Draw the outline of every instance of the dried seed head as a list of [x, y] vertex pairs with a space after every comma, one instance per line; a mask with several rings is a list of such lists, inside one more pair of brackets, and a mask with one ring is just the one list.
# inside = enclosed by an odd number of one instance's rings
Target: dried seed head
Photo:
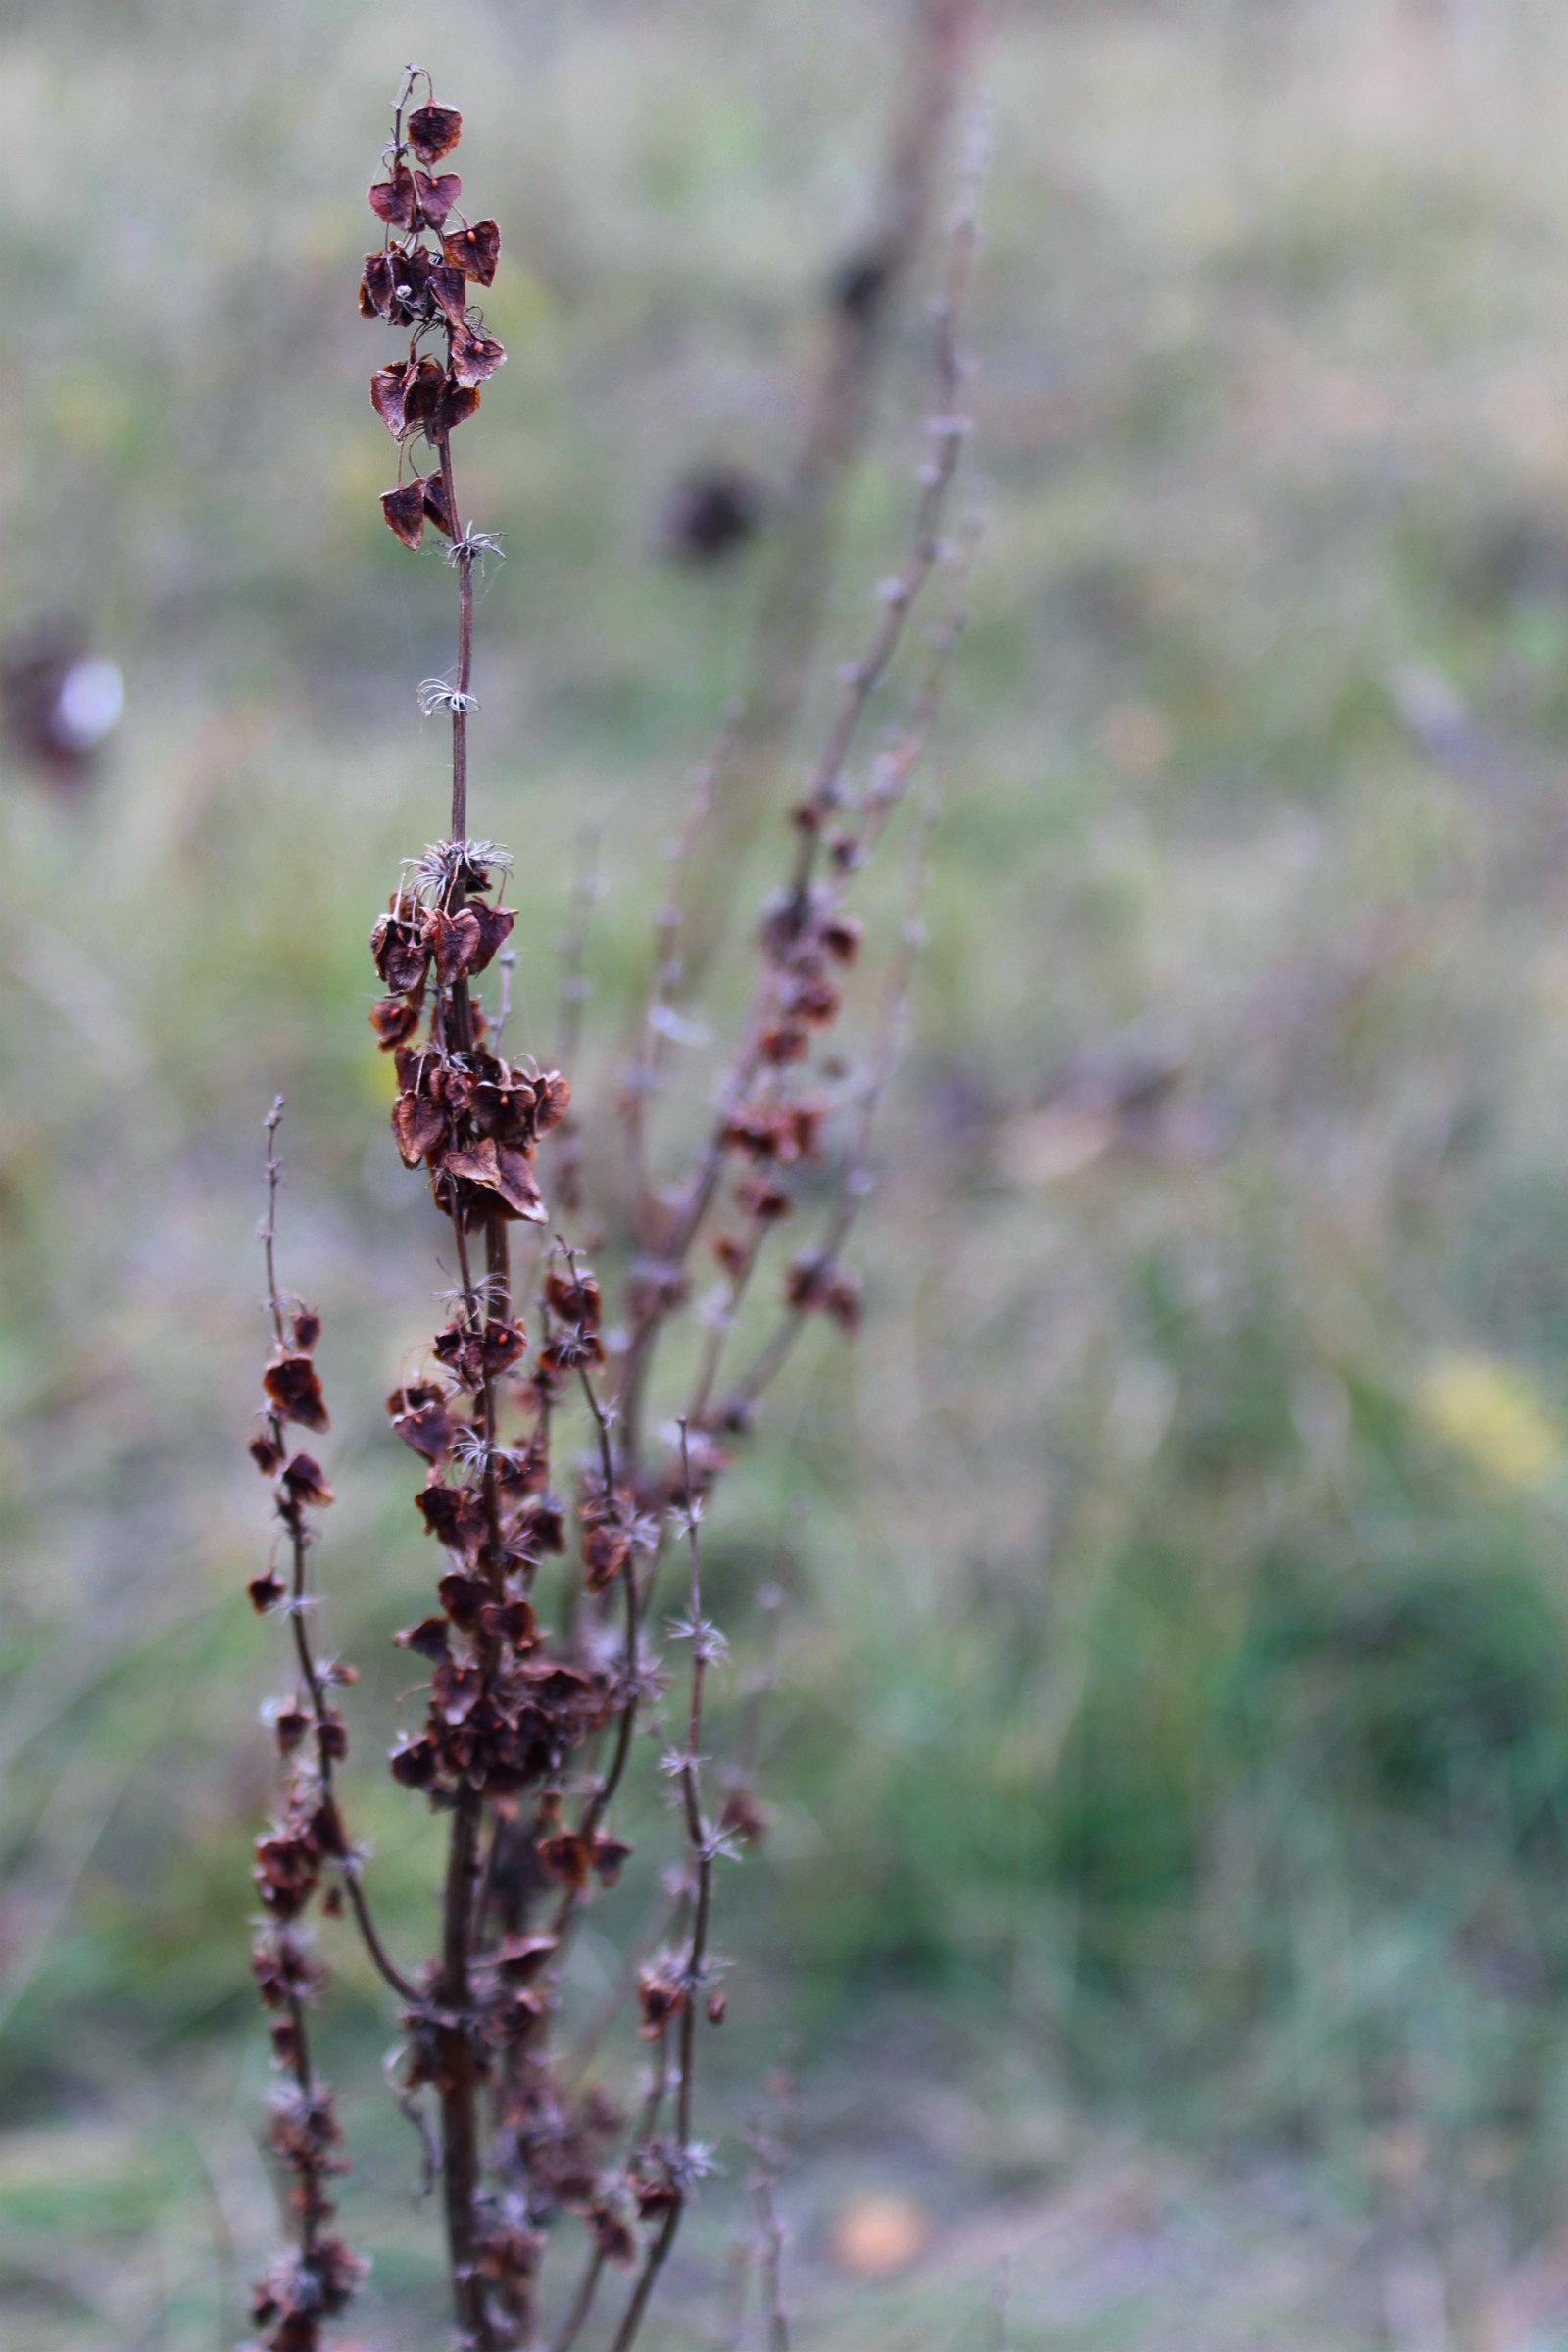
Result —
[[409, 143], [419, 162], [425, 164], [434, 163], [453, 150], [460, 141], [463, 117], [457, 109], [436, 104], [432, 101], [413, 111], [408, 117], [406, 127]]
[[415, 176], [421, 225], [439, 232], [447, 216], [459, 203], [462, 192], [461, 178], [456, 174], [433, 177], [418, 170]]
[[493, 282], [500, 251], [500, 233], [498, 223], [493, 220], [485, 220], [442, 238], [443, 252], [448, 262], [469, 278], [487, 287]]
[[282, 1473], [283, 1484], [291, 1499], [299, 1504], [322, 1508], [333, 1500], [333, 1492], [326, 1483], [319, 1465], [311, 1455], [302, 1451], [294, 1456]]
[[464, 324], [455, 328], [452, 340], [451, 361], [453, 378], [459, 386], [476, 385], [489, 379], [506, 361], [505, 347], [493, 336]]
[[382, 494], [380, 502], [387, 524], [404, 545], [416, 550], [422, 541], [424, 523], [423, 483], [416, 479]]
[[389, 180], [372, 185], [368, 192], [368, 202], [371, 210], [389, 228], [405, 233], [414, 227], [417, 209], [417, 199], [413, 175], [406, 164], [398, 163]]
[[325, 1432], [329, 1426], [329, 1417], [324, 1402], [318, 1376], [308, 1354], [285, 1352], [276, 1357], [264, 1371], [264, 1387], [270, 1399], [282, 1419], [296, 1421], [315, 1432]]

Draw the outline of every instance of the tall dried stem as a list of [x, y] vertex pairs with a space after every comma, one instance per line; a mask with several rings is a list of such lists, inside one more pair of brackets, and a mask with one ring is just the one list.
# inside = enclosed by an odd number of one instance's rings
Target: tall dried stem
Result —
[[[458, 589], [456, 669], [419, 687], [421, 708], [451, 715], [450, 833], [408, 860], [370, 938], [384, 993], [369, 1017], [398, 1073], [392, 1131], [405, 1166], [424, 1169], [456, 1274], [424, 1364], [387, 1398], [393, 1429], [423, 1465], [416, 1508], [441, 1554], [432, 1612], [396, 1637], [429, 1671], [424, 1721], [393, 1747], [391, 1773], [445, 1817], [447, 1848], [437, 1950], [412, 1974], [394, 1965], [371, 1917], [333, 1784], [347, 1737], [329, 1694], [349, 1670], [318, 1663], [308, 1637], [310, 1512], [332, 1499], [318, 1463], [285, 1446], [284, 1422], [328, 1427], [313, 1354], [320, 1319], [279, 1296], [272, 1262], [277, 1155], [270, 1150], [266, 1264], [275, 1344], [256, 1459], [274, 1484], [290, 1573], [255, 1579], [255, 1604], [289, 1616], [300, 1690], [275, 1715], [288, 1774], [279, 1818], [257, 1847], [266, 1923], [257, 1969], [291, 2086], [273, 2143], [293, 2175], [299, 2249], [262, 2282], [256, 2308], [274, 2352], [314, 2352], [358, 2270], [325, 2227], [337, 2126], [313, 2069], [304, 2015], [322, 1979], [298, 1923], [324, 1877], [348, 1902], [375, 1965], [401, 2003], [400, 2098], [428, 2134], [419, 2101], [433, 2101], [453, 2303], [466, 2352], [540, 2342], [569, 2352], [617, 2268], [631, 2274], [609, 2352], [628, 2352], [710, 2151], [695, 2136], [699, 2033], [726, 2012], [709, 1946], [716, 1864], [764, 1833], [744, 1763], [712, 1818], [704, 1809], [700, 1741], [707, 1681], [723, 1642], [702, 1615], [698, 1523], [735, 1439], [813, 1312], [853, 1330], [860, 1310], [842, 1246], [870, 1181], [870, 1122], [891, 1069], [915, 936], [907, 925], [866, 1069], [847, 1086], [822, 1054], [861, 934], [843, 898], [903, 799], [934, 719], [957, 613], [940, 624], [908, 714], [858, 782], [850, 770], [867, 713], [934, 570], [961, 567], [940, 531], [964, 434], [954, 325], [974, 236], [966, 216], [953, 236], [936, 338], [938, 396], [911, 544], [796, 810], [788, 880], [765, 917], [753, 1004], [678, 1189], [662, 1200], [650, 1177], [647, 1126], [678, 1025], [680, 878], [667, 906], [625, 1114], [639, 1252], [625, 1275], [616, 1364], [599, 1281], [575, 1241], [553, 1231], [535, 1169], [542, 1139], [565, 1130], [555, 1171], [569, 1214], [581, 1180], [565, 1076], [500, 1054], [510, 976], [507, 852], [468, 833], [475, 570], [499, 546], [461, 515], [452, 441], [506, 356], [467, 300], [496, 273], [499, 228], [463, 216], [459, 176], [435, 170], [458, 144], [463, 122], [409, 71], [371, 205], [386, 232], [362, 272], [361, 310], [409, 332], [406, 355], [376, 369], [370, 398], [400, 450], [399, 479], [381, 503], [396, 537], [416, 549], [429, 526], [446, 539]], [[554, 2033], [573, 1940], [588, 1908], [615, 1885], [631, 1847], [613, 1832], [617, 1801], [663, 1689], [653, 1602], [663, 1552], [680, 1530], [689, 1545], [690, 1604], [669, 1632], [693, 1646], [684, 1742], [662, 1759], [678, 1792], [684, 1865], [656, 1951], [622, 1976], [654, 2064], [630, 2124], [588, 2076], [613, 2003], [563, 2061]], [[726, 1391], [726, 1344], [805, 1171], [840, 1128], [842, 1171], [822, 1237], [783, 1272], [781, 1324]], [[731, 1185], [741, 1224], [714, 1237], [723, 1287], [673, 1445], [648, 1435], [659, 1339], [687, 1298], [690, 1255]], [[681, 863], [688, 878], [714, 829], [728, 735], [698, 786]], [[576, 1052], [589, 874], [565, 952], [562, 1059]], [[587, 2242], [569, 2293], [543, 2285], [546, 2248], [565, 2216], [579, 2220]], [[929, 24], [967, 23], [966, 0], [928, 0]], [[785, 2338], [775, 2261], [767, 2310], [776, 2352]], [[538, 1235], [514, 1278], [512, 1227]], [[921, 210], [906, 188], [899, 237]], [[484, 1002], [491, 965], [503, 975], [498, 1004]]]

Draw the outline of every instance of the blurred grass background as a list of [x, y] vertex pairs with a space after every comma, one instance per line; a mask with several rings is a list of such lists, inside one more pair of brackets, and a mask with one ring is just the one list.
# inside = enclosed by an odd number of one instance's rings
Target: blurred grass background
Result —
[[[1568, 28], [1546, 0], [1039, 0], [995, 8], [980, 76], [995, 108], [985, 242], [970, 318], [988, 529], [936, 757], [931, 935], [859, 1253], [868, 1327], [853, 1353], [824, 1336], [776, 1399], [709, 1528], [714, 1602], [744, 1666], [763, 1638], [752, 1595], [771, 1578], [789, 1591], [763, 1788], [779, 1811], [769, 1855], [726, 1887], [725, 1945], [738, 1958], [714, 2107], [732, 2122], [782, 2050], [801, 2070], [800, 2166], [784, 2190], [810, 2341], [980, 2345], [999, 2264], [1015, 2346], [1568, 2343], [1553, 2313], [1568, 2227]], [[227, 2341], [273, 2228], [256, 2144], [264, 2037], [247, 1983], [247, 1847], [271, 1765], [256, 1711], [279, 1670], [241, 1590], [266, 1539], [253, 1472], [259, 1118], [289, 1096], [288, 1278], [323, 1305], [339, 1494], [323, 1555], [329, 1643], [355, 1657], [353, 1812], [399, 1949], [416, 1948], [435, 1865], [429, 1831], [374, 1761], [404, 1686], [386, 1637], [418, 1610], [428, 1568], [377, 1401], [428, 1320], [417, 1188], [398, 1181], [365, 935], [398, 860], [440, 827], [442, 748], [414, 683], [449, 659], [450, 579], [381, 523], [375, 494], [392, 477], [365, 392], [386, 341], [353, 308], [363, 205], [398, 67], [416, 54], [466, 115], [465, 180], [502, 221], [504, 264], [487, 310], [511, 352], [464, 443], [468, 495], [506, 532], [481, 607], [474, 818], [517, 852], [520, 1042], [545, 1050], [575, 842], [586, 820], [604, 839], [604, 896], [594, 914], [588, 1092], [612, 1079], [620, 1008], [691, 765], [740, 668], [766, 543], [710, 578], [671, 570], [658, 549], [672, 480], [715, 458], [778, 482], [800, 430], [820, 285], [869, 215], [899, 18], [892, 3], [547, 7], [71, 1], [0, 12], [8, 94], [0, 625], [83, 613], [128, 679], [127, 720], [99, 785], [69, 804], [13, 763], [0, 775], [0, 2307], [17, 2341], [51, 2348]], [[390, 2021], [344, 1936], [328, 2064], [351, 2088], [346, 2226], [377, 2257], [356, 2333], [368, 2347], [439, 2340], [435, 2221], [410, 2205], [413, 2140], [380, 2097]], [[913, 304], [856, 495], [823, 674], [858, 643], [909, 505], [925, 378]], [[925, 2215], [928, 2245], [911, 2270], [858, 2285], [831, 2253], [835, 2213], [869, 2185]], [[704, 2204], [662, 2339], [704, 2342], [742, 2157]], [[898, 873], [871, 894], [874, 933], [896, 921]]]

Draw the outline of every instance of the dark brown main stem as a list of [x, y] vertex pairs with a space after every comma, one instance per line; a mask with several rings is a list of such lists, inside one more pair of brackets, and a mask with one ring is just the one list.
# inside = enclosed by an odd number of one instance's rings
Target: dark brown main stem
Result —
[[449, 435], [439, 443], [442, 485], [454, 534], [454, 552], [459, 572], [460, 601], [458, 673], [452, 710], [453, 779], [452, 783], [451, 837], [456, 842], [467, 838], [467, 766], [466, 722], [471, 667], [473, 604], [471, 571], [472, 553], [461, 531], [458, 514]]
[[[480, 2169], [477, 2063], [464, 2021], [471, 2005], [470, 1962], [480, 1873], [481, 1794], [466, 1789], [453, 1812], [444, 1898], [441, 2006], [459, 2021], [443, 2029], [441, 2106], [444, 2203], [455, 2306], [467, 2342], [479, 2352], [490, 2352], [496, 2342], [483, 2285], [474, 2269], [475, 2204]], [[461, 532], [449, 435], [439, 441], [440, 471], [459, 572], [459, 668], [452, 705], [451, 838], [456, 843], [467, 839], [467, 703], [471, 674], [473, 603], [470, 549]], [[487, 1380], [482, 1391], [486, 1448], [485, 1505], [495, 1535], [496, 1501], [490, 1450], [496, 1438], [493, 1385]], [[486, 1220], [487, 1277], [507, 1283], [507, 1245], [499, 1219]], [[472, 1022], [466, 981], [454, 986], [454, 1016], [460, 1050], [470, 1046]], [[484, 1321], [467, 1269], [460, 1210], [454, 1214], [467, 1314], [477, 1327]]]

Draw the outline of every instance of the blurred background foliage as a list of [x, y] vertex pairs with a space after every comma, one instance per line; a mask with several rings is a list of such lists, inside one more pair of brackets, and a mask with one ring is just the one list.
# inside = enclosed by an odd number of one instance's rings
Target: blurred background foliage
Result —
[[[716, 2110], [742, 2115], [755, 2082], [792, 2050], [802, 2078], [796, 2291], [821, 2344], [979, 2344], [998, 2260], [1012, 2259], [1016, 2343], [1543, 2345], [1561, 2286], [1568, 2156], [1568, 26], [1547, 0], [996, 0], [980, 80], [993, 105], [994, 161], [971, 318], [987, 532], [934, 760], [943, 793], [912, 1028], [860, 1237], [869, 1314], [854, 1350], [813, 1335], [709, 1527], [712, 1597], [743, 1668], [772, 1639], [756, 1594], [784, 1593], [776, 1690], [762, 1720], [769, 1853], [725, 1888], [725, 1947], [740, 1961]], [[0, 2298], [34, 2346], [225, 2341], [273, 2224], [254, 2131], [267, 2082], [247, 1974], [247, 1841], [269, 1797], [259, 1704], [280, 1671], [245, 1598], [263, 1501], [242, 1451], [264, 1338], [255, 1310], [260, 1115], [286, 1092], [290, 1280], [320, 1300], [340, 1498], [323, 1554], [327, 1639], [361, 1663], [350, 1775], [399, 1948], [418, 1948], [435, 1868], [429, 1829], [375, 1762], [407, 1682], [387, 1637], [421, 1608], [408, 1471], [377, 1402], [427, 1321], [433, 1241], [401, 1177], [367, 1018], [366, 931], [400, 858], [438, 831], [441, 729], [422, 722], [413, 685], [449, 660], [450, 580], [384, 529], [388, 450], [364, 395], [385, 342], [354, 315], [364, 193], [403, 60], [416, 54], [466, 116], [463, 173], [504, 225], [489, 314], [512, 355], [461, 451], [477, 518], [507, 535], [480, 611], [474, 822], [517, 854], [519, 1043], [547, 1050], [556, 963], [585, 822], [598, 825], [604, 894], [594, 910], [586, 1092], [611, 1090], [662, 847], [739, 668], [767, 531], [711, 574], [673, 567], [660, 545], [670, 484], [698, 464], [784, 479], [819, 331], [820, 288], [871, 205], [901, 11], [869, 0], [12, 1], [0, 13], [10, 225], [1, 361], [0, 628], [79, 614], [127, 684], [126, 715], [101, 775], [63, 792], [13, 757], [0, 774], [0, 1398], [5, 1896], [0, 1920]], [[358, 2154], [348, 2233], [377, 2256], [359, 2331], [368, 2346], [435, 2340], [440, 2274], [428, 2213], [410, 2220], [413, 2142], [379, 2096], [390, 2021], [345, 1936], [332, 2055]], [[909, 509], [926, 388], [918, 302], [908, 312], [857, 489], [821, 674], [858, 645]], [[923, 2263], [876, 2287], [834, 2266], [833, 2216], [868, 2180], [926, 2216]], [[723, 2261], [723, 2196], [693, 2234], [671, 2342]], [[900, 916], [896, 859], [866, 906], [884, 949]], [[584, 1999], [642, 1896], [589, 1941]], [[719, 1027], [745, 984], [740, 955], [708, 995]], [[756, 904], [778, 858], [775, 837], [732, 889]]]

